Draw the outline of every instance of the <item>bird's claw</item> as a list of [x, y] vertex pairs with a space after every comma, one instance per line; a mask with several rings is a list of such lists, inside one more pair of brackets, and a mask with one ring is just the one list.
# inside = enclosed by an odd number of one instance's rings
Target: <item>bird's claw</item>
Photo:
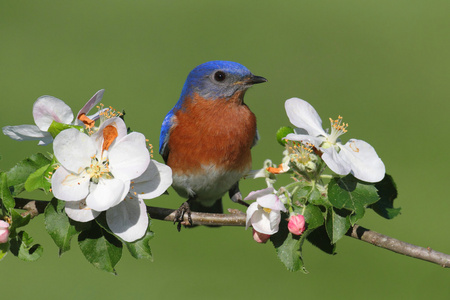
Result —
[[243, 198], [241, 193], [239, 189], [239, 182], [237, 182], [230, 188], [229, 192], [229, 196], [232, 201], [239, 204], [249, 207], [249, 204], [243, 201]]
[[[176, 213], [174, 219], [174, 224], [177, 223], [177, 230], [180, 231], [181, 229], [181, 225], [187, 226], [191, 226], [193, 222], [192, 223], [191, 212], [190, 207], [188, 201], [185, 201], [176, 211]], [[184, 216], [187, 212], [187, 221], [188, 222], [184, 221]]]

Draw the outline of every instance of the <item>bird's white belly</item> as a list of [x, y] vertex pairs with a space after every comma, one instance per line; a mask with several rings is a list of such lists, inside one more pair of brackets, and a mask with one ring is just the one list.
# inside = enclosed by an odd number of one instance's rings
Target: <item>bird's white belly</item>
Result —
[[187, 198], [196, 196], [196, 199], [201, 202], [205, 206], [210, 206], [214, 204], [216, 200], [222, 197], [245, 173], [236, 171], [227, 171], [221, 168], [218, 168], [214, 165], [208, 165], [206, 166], [202, 165], [202, 171], [191, 174], [173, 174], [173, 188], [183, 197]]

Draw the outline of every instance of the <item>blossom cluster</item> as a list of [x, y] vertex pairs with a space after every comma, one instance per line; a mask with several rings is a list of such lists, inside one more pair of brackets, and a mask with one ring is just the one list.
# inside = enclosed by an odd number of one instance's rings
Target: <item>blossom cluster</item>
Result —
[[[43, 96], [37, 99], [33, 106], [33, 116], [36, 125], [3, 126], [3, 133], [13, 139], [18, 141], [39, 140], [39, 145], [46, 145], [53, 142], [53, 152], [57, 162], [51, 180], [52, 193], [58, 199], [65, 201], [65, 211], [70, 219], [80, 222], [89, 222], [105, 211], [108, 228], [116, 235], [126, 242], [133, 242], [143, 237], [147, 231], [149, 222], [144, 199], [151, 199], [161, 195], [172, 183], [172, 172], [169, 167], [152, 159], [147, 146], [147, 142], [143, 134], [136, 132], [127, 133], [127, 128], [122, 118], [112, 110], [98, 105], [103, 96], [104, 90], [100, 90], [87, 102], [74, 118], [71, 108], [61, 100], [51, 96]], [[96, 114], [86, 116], [93, 107], [99, 108]], [[99, 124], [95, 126], [97, 119]]]
[[[282, 163], [274, 167], [269, 159], [262, 170], [253, 171], [249, 177], [265, 177], [268, 188], [252, 192], [244, 200], [256, 200], [247, 209], [246, 227], [253, 226], [253, 237], [257, 242], [264, 243], [273, 235], [278, 232], [283, 212], [286, 216], [287, 222], [287, 229], [294, 235], [300, 235], [306, 230], [308, 225], [303, 214], [296, 213], [295, 206], [305, 209], [307, 203], [294, 203], [292, 195], [302, 186], [317, 189], [322, 194], [326, 194], [326, 185], [322, 179], [326, 177], [323, 173], [327, 166], [336, 176], [345, 176], [350, 174], [359, 180], [369, 183], [375, 183], [381, 181], [385, 176], [385, 166], [373, 147], [363, 140], [351, 139], [345, 144], [341, 143], [340, 136], [347, 132], [348, 123], [344, 123], [340, 115], [336, 120], [330, 119], [330, 131], [322, 129], [322, 121], [315, 109], [307, 102], [298, 98], [290, 98], [285, 103], [285, 109], [290, 122], [297, 127], [283, 137], [285, 147]], [[295, 182], [289, 187], [283, 187], [277, 190], [273, 186], [276, 180], [274, 174], [290, 173]]]

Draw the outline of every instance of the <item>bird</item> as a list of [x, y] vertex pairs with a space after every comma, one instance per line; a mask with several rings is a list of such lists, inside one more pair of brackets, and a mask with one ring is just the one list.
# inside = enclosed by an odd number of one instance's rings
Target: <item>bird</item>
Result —
[[255, 115], [244, 102], [244, 95], [252, 85], [267, 82], [266, 78], [252, 74], [246, 67], [236, 62], [216, 60], [207, 62], [197, 66], [189, 73], [182, 89], [180, 97], [174, 106], [166, 115], [161, 126], [159, 152], [167, 165], [172, 168], [173, 180], [172, 187], [182, 197], [187, 199], [177, 211], [174, 222], [178, 222], [179, 231], [186, 212], [188, 216], [188, 225], [192, 225], [191, 211], [218, 213], [223, 213], [222, 198], [228, 191], [231, 201], [244, 204], [239, 188], [239, 180], [252, 169], [251, 148], [256, 145], [259, 139]]

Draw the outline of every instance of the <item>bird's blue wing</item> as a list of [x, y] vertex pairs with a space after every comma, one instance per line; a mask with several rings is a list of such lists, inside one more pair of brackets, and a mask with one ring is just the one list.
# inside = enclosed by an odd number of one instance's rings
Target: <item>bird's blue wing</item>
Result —
[[160, 142], [159, 151], [160, 155], [163, 157], [164, 161], [167, 161], [167, 158], [169, 153], [168, 142], [170, 134], [170, 130], [174, 124], [175, 115], [172, 109], [166, 116], [162, 123], [160, 135], [160, 139], [159, 144]]
[[260, 138], [259, 133], [257, 128], [256, 131], [256, 132], [254, 137], [252, 146], [250, 147], [254, 147], [258, 142]]

